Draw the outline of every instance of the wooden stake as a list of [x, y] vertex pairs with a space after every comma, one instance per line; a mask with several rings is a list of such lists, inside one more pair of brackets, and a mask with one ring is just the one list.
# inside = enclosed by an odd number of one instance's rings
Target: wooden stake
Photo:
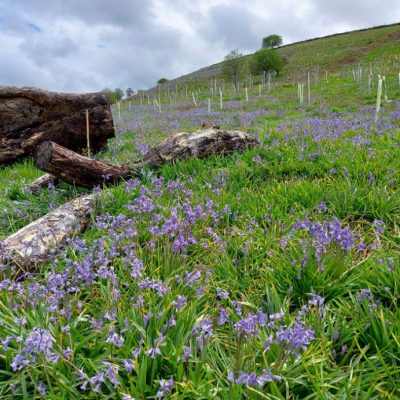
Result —
[[90, 139], [90, 135], [89, 122], [89, 111], [90, 110], [86, 109], [86, 128], [87, 146], [88, 158], [91, 158]]

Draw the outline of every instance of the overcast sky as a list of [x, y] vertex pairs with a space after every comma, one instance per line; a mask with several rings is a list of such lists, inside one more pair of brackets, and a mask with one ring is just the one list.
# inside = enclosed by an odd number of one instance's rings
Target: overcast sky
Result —
[[116, 88], [150, 88], [162, 76], [170, 79], [222, 60], [225, 54], [236, 47], [245, 54], [260, 49], [262, 37], [272, 33], [281, 34], [285, 44], [328, 34], [400, 21], [400, 0], [293, 0], [201, 0], [197, 2], [189, 0], [0, 0], [0, 85], [34, 86], [56, 91], [80, 92], [101, 90], [105, 87]]

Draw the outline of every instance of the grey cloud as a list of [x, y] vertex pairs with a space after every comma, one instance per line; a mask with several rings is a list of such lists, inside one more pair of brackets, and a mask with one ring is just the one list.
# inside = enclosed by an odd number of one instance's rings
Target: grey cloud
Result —
[[46, 18], [49, 24], [58, 19], [66, 19], [70, 18], [79, 20], [88, 24], [95, 25], [131, 26], [134, 24], [142, 26], [149, 18], [153, 17], [153, 0], [148, 0], [144, 1], [140, 0], [120, 0], [116, 1], [102, 0], [51, 0], [21, 0], [17, 2], [14, 0], [4, 0], [9, 9], [15, 10], [18, 14], [27, 15], [34, 15]]
[[265, 19], [260, 17], [251, 11], [242, 6], [234, 4], [224, 4], [212, 7], [209, 11], [207, 17], [203, 20], [200, 28], [201, 32], [208, 40], [221, 42], [226, 48], [230, 49], [237, 48], [245, 50], [253, 50], [259, 48], [261, 39], [255, 30], [255, 26], [265, 23], [267, 25]]
[[324, 21], [330, 21], [334, 23], [340, 22], [349, 24], [349, 26], [354, 26], [355, 24], [359, 27], [366, 27], [393, 22], [396, 17], [398, 21], [400, 13], [400, 2], [397, 0], [386, 0], [382, 2], [378, 2], [374, 0], [337, 0], [333, 1], [329, 0], [321, 0], [312, 2], [315, 8], [315, 13], [323, 18]]
[[260, 48], [262, 36], [272, 33], [281, 34], [286, 43], [345, 30], [389, 22], [392, 15], [396, 19], [399, 7], [396, 0], [387, 0], [384, 7], [375, 5], [372, 0], [335, 1], [321, 0], [270, 0], [254, 0], [247, 2], [240, 0], [203, 0], [200, 4], [187, 0], [12, 0], [1, 0], [0, 11], [0, 49], [2, 60], [0, 64], [0, 78], [3, 84], [33, 85], [52, 90], [73, 91], [95, 91], [105, 87], [144, 88], [151, 86], [161, 77], [173, 78], [219, 61], [232, 49], [237, 48], [246, 53]]
[[49, 65], [49, 63], [53, 63], [55, 58], [60, 58], [67, 57], [78, 52], [78, 47], [76, 42], [67, 37], [61, 37], [54, 40], [48, 40], [48, 38], [41, 36], [30, 39], [26, 39], [20, 46], [21, 50], [39, 66]]

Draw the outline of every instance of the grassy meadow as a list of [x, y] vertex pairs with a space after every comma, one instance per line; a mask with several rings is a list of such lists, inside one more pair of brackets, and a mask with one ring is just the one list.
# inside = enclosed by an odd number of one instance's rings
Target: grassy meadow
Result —
[[[217, 123], [224, 129], [245, 130], [260, 139], [260, 146], [245, 152], [207, 158], [182, 160], [155, 171], [145, 170], [127, 182], [100, 190], [89, 230], [72, 240], [41, 270], [14, 279], [3, 264], [0, 285], [0, 399], [297, 399], [400, 399], [400, 156], [400, 90], [398, 72], [386, 73], [387, 101], [383, 101], [379, 119], [375, 123], [376, 77], [370, 90], [365, 77], [360, 82], [336, 70], [311, 85], [311, 106], [301, 105], [297, 97], [297, 82], [277, 81], [269, 92], [254, 85], [247, 98], [225, 93], [221, 111], [218, 96], [213, 97], [209, 113], [206, 94], [200, 95], [197, 107], [182, 98], [172, 104], [163, 102], [161, 109], [140, 101], [123, 102], [120, 111], [115, 107], [116, 136], [97, 158], [112, 163], [128, 163], [139, 159], [146, 149], [174, 132], [198, 130], [203, 122]], [[69, 199], [89, 191], [64, 184], [48, 188], [38, 196], [25, 193], [22, 186], [41, 174], [29, 159], [0, 169], [0, 240]], [[393, 45], [386, 54], [394, 55]]]

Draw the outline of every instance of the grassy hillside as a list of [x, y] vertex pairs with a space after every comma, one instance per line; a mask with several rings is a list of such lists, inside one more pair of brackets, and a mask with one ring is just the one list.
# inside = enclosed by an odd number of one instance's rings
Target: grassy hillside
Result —
[[[162, 104], [140, 104], [140, 99], [124, 103], [113, 111], [118, 135], [98, 158], [113, 163], [133, 163], [151, 146], [173, 132], [198, 130], [203, 122], [218, 123], [224, 128], [245, 130], [260, 138], [259, 148], [224, 156], [214, 156], [204, 160], [190, 159], [166, 165], [156, 172], [145, 170], [127, 182], [102, 189], [90, 227], [39, 270], [15, 279], [4, 265], [0, 285], [0, 399], [264, 399], [295, 400], [314, 399], [399, 399], [400, 361], [400, 157], [400, 94], [399, 69], [386, 74], [386, 96], [376, 122], [375, 111], [378, 72], [374, 69], [371, 83], [365, 73], [360, 80], [339, 71], [311, 81], [311, 104], [298, 102], [297, 83], [289, 80], [276, 81], [271, 88], [255, 86], [235, 97], [226, 89], [221, 110], [219, 96], [199, 89], [197, 106], [181, 91], [172, 100], [163, 93], [156, 97]], [[63, 184], [45, 189], [38, 197], [23, 191], [24, 184], [40, 174], [29, 159], [0, 169], [0, 239], [84, 190]], [[326, 65], [338, 65], [351, 54], [338, 45], [337, 49], [319, 47], [321, 61], [327, 53]], [[368, 49], [374, 58], [385, 59], [390, 45]], [[293, 54], [306, 54], [300, 48], [290, 56], [300, 65], [304, 60]], [[315, 46], [319, 40], [295, 46]], [[368, 53], [357, 47], [355, 53]], [[339, 36], [320, 40], [337, 40]]]
[[[284, 57], [287, 63], [282, 79], [287, 79], [298, 70], [320, 68], [322, 75], [326, 69], [331, 72], [337, 72], [344, 67], [361, 62], [365, 63], [376, 62], [383, 62], [386, 68], [393, 69], [400, 64], [400, 23], [391, 25], [343, 33], [286, 45], [276, 50]], [[167, 83], [160, 86], [162, 90], [167, 88], [195, 82], [201, 82], [218, 77], [220, 73], [221, 63], [217, 63], [177, 78], [172, 79]], [[155, 91], [155, 87], [149, 91]]]

